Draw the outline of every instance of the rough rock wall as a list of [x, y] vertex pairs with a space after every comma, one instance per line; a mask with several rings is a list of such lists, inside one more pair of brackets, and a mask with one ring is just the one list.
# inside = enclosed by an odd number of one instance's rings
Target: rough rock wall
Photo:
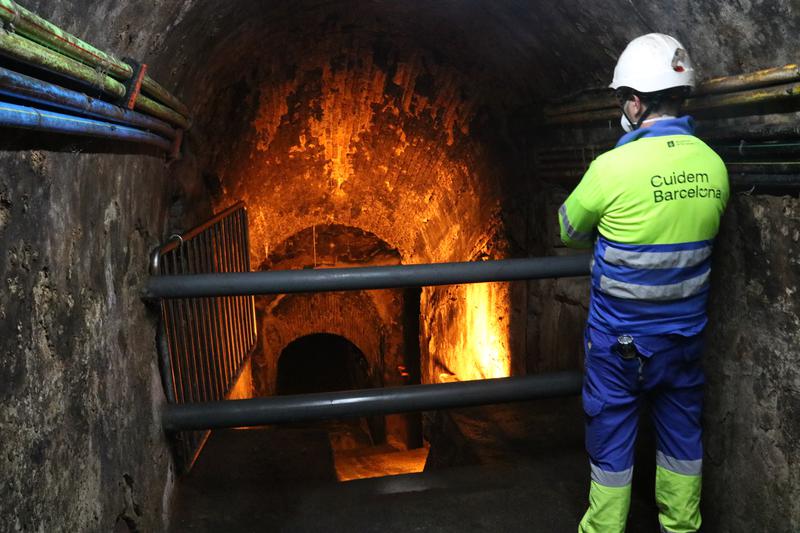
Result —
[[[253, 360], [254, 391], [256, 396], [275, 394], [279, 358], [287, 345], [301, 337], [319, 333], [338, 335], [353, 343], [364, 355], [369, 365], [367, 378], [371, 387], [394, 387], [412, 383], [417, 378], [415, 368], [419, 362], [412, 360], [419, 350], [409, 343], [418, 343], [418, 338], [408, 339], [404, 330], [407, 325], [403, 319], [406, 292], [401, 290], [383, 290], [339, 293], [325, 293], [288, 295], [271, 300], [262, 299], [259, 326], [259, 346]], [[385, 417], [386, 434], [389, 439], [408, 447], [416, 447], [417, 424], [415, 416], [407, 415], [391, 415]], [[404, 377], [402, 367], [410, 371]]]
[[705, 521], [710, 531], [766, 531], [791, 533], [800, 529], [800, 356], [800, 199], [789, 197], [735, 195], [729, 205], [715, 252], [713, 281], [705, 363], [708, 384], [706, 388], [704, 490]]
[[[164, 399], [156, 364], [154, 322], [138, 295], [145, 279], [150, 249], [162, 239], [171, 197], [181, 196], [180, 187], [170, 182], [163, 158], [146, 150], [114, 144], [6, 130], [0, 136], [0, 265], [0, 442], [0, 531], [163, 531], [174, 480], [172, 459], [157, 416]], [[169, 1], [150, 3], [91, 2], [30, 1], [22, 4], [104, 50], [148, 61], [155, 76], [169, 59], [157, 55], [163, 33], [179, 6]], [[158, 79], [172, 89], [168, 79]]]
[[[492, 255], [493, 259], [521, 252], [523, 245], [509, 245], [511, 221], [523, 195], [513, 195], [516, 161], [499, 157], [507, 147], [507, 126], [488, 115], [487, 96], [470, 75], [447, 64], [435, 50], [425, 49], [409, 37], [375, 31], [374, 22], [357, 20], [350, 14], [314, 10], [303, 23], [320, 27], [320, 34], [287, 37], [281, 54], [267, 56], [244, 72], [235, 65], [212, 61], [218, 67], [206, 74], [206, 79], [227, 79], [224, 91], [213, 95], [220, 103], [199, 127], [214, 139], [223, 134], [239, 140], [230, 151], [209, 154], [208, 163], [220, 187], [219, 207], [243, 197], [250, 207], [253, 262], [259, 264], [289, 237], [316, 226], [347, 226], [368, 232], [398, 251], [403, 263], [479, 259], [487, 240], [505, 253]], [[422, 335], [429, 361], [425, 379], [436, 381], [439, 374], [451, 374], [463, 379], [504, 376], [524, 370], [524, 315], [524, 292], [504, 287], [475, 286], [429, 291], [421, 310], [428, 328]], [[252, 28], [245, 24], [238, 41], [227, 40], [224, 52], [227, 56], [248, 46]], [[236, 121], [225, 120], [236, 109]]]
[[159, 530], [173, 481], [171, 457], [156, 416], [164, 398], [158, 375], [154, 346], [155, 327], [138, 294], [146, 275], [149, 250], [160, 237], [165, 206], [163, 162], [156, 157], [48, 152], [32, 150], [0, 153], [0, 246], [4, 250], [0, 271], [4, 287], [0, 294], [0, 422], [2, 437], [0, 468], [0, 529], [31, 531], [112, 531], [117, 523], [132, 529]]
[[[525, 374], [526, 369], [525, 350], [526, 325], [526, 284], [522, 282], [505, 283], [486, 283], [422, 288], [420, 330], [422, 382], [427, 383], [494, 378]], [[504, 231], [504, 224], [497, 224], [469, 259], [473, 261], [508, 259], [518, 252], [513, 247], [515, 232]]]

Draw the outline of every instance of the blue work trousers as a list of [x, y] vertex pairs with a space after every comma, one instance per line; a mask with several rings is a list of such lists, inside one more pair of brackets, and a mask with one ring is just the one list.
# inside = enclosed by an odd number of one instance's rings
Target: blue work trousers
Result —
[[[664, 531], [695, 531], [699, 526], [699, 492], [702, 463], [701, 420], [704, 378], [700, 360], [703, 348], [701, 336], [686, 337], [675, 335], [643, 336], [634, 339], [638, 354], [626, 359], [621, 356], [616, 337], [588, 327], [585, 334], [586, 371], [583, 389], [583, 405], [586, 417], [586, 448], [590, 458], [593, 487], [595, 495], [584, 519], [584, 524], [622, 523], [611, 529], [624, 531], [624, 518], [627, 514], [640, 409], [643, 401], [648, 400], [656, 434], [657, 454], [656, 496], [660, 511], [659, 518]], [[603, 508], [613, 509], [618, 518], [605, 522]], [[609, 498], [608, 494], [621, 494], [617, 502], [604, 504], [602, 498]], [[591, 527], [583, 525], [585, 531], [593, 531]]]

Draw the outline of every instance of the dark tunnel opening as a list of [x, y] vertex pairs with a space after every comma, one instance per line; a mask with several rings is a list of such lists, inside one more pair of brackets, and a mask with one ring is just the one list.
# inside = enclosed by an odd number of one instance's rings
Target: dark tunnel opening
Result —
[[[422, 446], [409, 447], [407, 442], [400, 442], [390, 434], [387, 440], [387, 418], [389, 426], [393, 424], [391, 417], [371, 416], [358, 418], [331, 419], [314, 423], [289, 424], [287, 428], [320, 431], [327, 435], [333, 457], [337, 478], [342, 481], [408, 473], [422, 471], [428, 451]], [[346, 338], [332, 334], [319, 333], [304, 336], [293, 341], [282, 350], [278, 363], [276, 393], [280, 395], [306, 394], [337, 391], [366, 389], [374, 386], [369, 363], [361, 350]], [[412, 417], [403, 425], [407, 432], [417, 435], [421, 432], [419, 417]], [[324, 454], [323, 449], [316, 452]]]
[[370, 371], [368, 362], [361, 351], [352, 343], [341, 336], [329, 334], [312, 334], [293, 341], [282, 350], [278, 361], [276, 394], [297, 394], [368, 388]]

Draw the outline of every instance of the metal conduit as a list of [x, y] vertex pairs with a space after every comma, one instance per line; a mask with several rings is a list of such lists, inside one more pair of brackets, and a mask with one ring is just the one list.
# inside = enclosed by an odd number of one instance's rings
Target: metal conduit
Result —
[[0, 102], [0, 126], [7, 126], [55, 133], [70, 134], [148, 144], [166, 151], [170, 150], [172, 143], [163, 137], [144, 131], [128, 127], [76, 116], [68, 115], [4, 102]]
[[0, 67], [0, 95], [15, 98], [37, 104], [43, 104], [86, 116], [115, 122], [138, 128], [152, 131], [171, 139], [175, 139], [176, 131], [170, 125], [156, 118], [119, 107], [76, 91], [71, 90], [46, 82]]
[[796, 190], [800, 189], [800, 175], [794, 174], [730, 174], [730, 180], [731, 186], [738, 189], [746, 188], [763, 187], [779, 189], [787, 189]]
[[149, 278], [143, 296], [149, 299], [272, 294], [381, 289], [535, 279], [584, 276], [589, 274], [590, 254], [582, 254], [559, 257], [550, 257], [473, 262], [463, 262], [396, 266], [236, 273], [160, 276]]
[[[749, 105], [773, 103], [782, 101], [800, 96], [800, 83], [788, 83], [788, 84], [745, 90], [740, 92], [716, 94], [705, 94], [688, 98], [685, 103], [683, 110], [688, 113], [709, 111], [724, 108], [732, 108]], [[554, 114], [545, 116], [545, 124], [575, 124], [615, 120], [619, 119], [620, 111], [618, 105], [614, 105], [591, 110], [565, 114]]]
[[[800, 67], [796, 64], [789, 64], [784, 66], [776, 67], [738, 75], [709, 79], [701, 82], [693, 92], [694, 97], [716, 94], [736, 92], [741, 92], [773, 85], [786, 84], [800, 80]], [[609, 88], [604, 87], [583, 90], [582, 93], [596, 93], [595, 97], [589, 100], [574, 102], [579, 95], [572, 95], [566, 99], [566, 103], [552, 105], [544, 109], [544, 114], [549, 117], [578, 114], [592, 111], [612, 109], [614, 113], [619, 114], [619, 104]]]
[[344, 417], [355, 417], [461, 407], [577, 395], [582, 387], [582, 375], [577, 372], [561, 372], [547, 374], [460, 382], [310, 394], [228, 401], [185, 404], [168, 404], [161, 417], [164, 430], [171, 431], [210, 429], [256, 426], [289, 422], [313, 421]]
[[[122, 80], [130, 79], [134, 73], [132, 67], [124, 62], [88, 44], [28, 10], [11, 0], [0, 0], [0, 20], [13, 26], [20, 34], [37, 43], [75, 60], [108, 73], [112, 76]], [[164, 88], [148, 76], [145, 75], [142, 86], [145, 91], [167, 106], [172, 108], [185, 117], [189, 117], [189, 111], [187, 107]]]
[[[90, 66], [45, 47], [16, 34], [5, 32], [0, 32], [0, 53], [13, 59], [71, 79], [99, 90], [112, 98], [122, 98], [126, 92], [124, 84]], [[189, 125], [188, 119], [179, 113], [143, 95], [139, 95], [135, 103], [135, 108], [183, 129], [188, 129]]]

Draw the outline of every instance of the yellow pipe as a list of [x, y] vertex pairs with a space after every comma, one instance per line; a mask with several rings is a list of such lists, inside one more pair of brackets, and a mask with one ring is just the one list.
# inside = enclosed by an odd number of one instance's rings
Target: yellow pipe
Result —
[[700, 95], [732, 92], [761, 87], [782, 83], [786, 83], [796, 81], [800, 78], [800, 68], [796, 63], [783, 66], [771, 68], [749, 73], [733, 76], [713, 78], [705, 81], [697, 87], [693, 94], [698, 96]]
[[[732, 76], [720, 77], [707, 80], [701, 83], [693, 92], [693, 96], [702, 96], [715, 94], [737, 92], [784, 83], [794, 82], [800, 80], [800, 67], [796, 64], [789, 64], [784, 66], [765, 69], [749, 73]], [[548, 107], [543, 110], [546, 117], [550, 118], [562, 115], [568, 115], [619, 107], [616, 97], [610, 96], [600, 96], [591, 100], [555, 106]], [[568, 122], [575, 122], [571, 118]]]
[[[800, 96], [800, 82], [731, 93], [715, 94], [696, 97], [688, 99], [683, 109], [688, 112], [704, 111], [726, 107], [742, 106], [775, 102]], [[610, 108], [571, 114], [554, 116], [545, 118], [545, 124], [574, 124], [618, 119], [621, 111], [617, 108]]]

